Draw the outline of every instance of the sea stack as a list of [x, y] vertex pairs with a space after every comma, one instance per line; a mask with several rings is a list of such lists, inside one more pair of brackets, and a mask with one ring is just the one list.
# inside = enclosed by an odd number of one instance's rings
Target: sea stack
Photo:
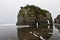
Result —
[[[51, 13], [49, 11], [45, 10], [42, 9], [36, 6], [32, 5], [28, 5], [24, 7], [21, 7], [21, 11], [20, 9], [19, 12], [17, 16], [17, 21], [16, 25], [36, 25], [37, 22], [39, 26], [41, 24], [43, 23], [48, 24], [49, 24], [53, 24], [53, 19], [52, 21]], [[49, 23], [48, 22], [49, 20]]]
[[60, 14], [58, 15], [57, 16], [54, 20], [54, 23], [60, 24]]

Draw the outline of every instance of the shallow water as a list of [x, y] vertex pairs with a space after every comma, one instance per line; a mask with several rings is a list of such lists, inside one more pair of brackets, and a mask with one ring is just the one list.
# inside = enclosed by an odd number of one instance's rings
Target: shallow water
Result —
[[20, 26], [12, 25], [6, 24], [8, 25], [0, 25], [0, 40], [60, 40], [60, 25], [47, 26], [41, 26], [38, 28], [32, 28], [27, 25], [28, 26], [23, 25], [25, 26]]

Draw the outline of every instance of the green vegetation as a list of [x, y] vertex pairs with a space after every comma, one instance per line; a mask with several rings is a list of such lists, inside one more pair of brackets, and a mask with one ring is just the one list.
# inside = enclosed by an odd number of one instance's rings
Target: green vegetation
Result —
[[[29, 17], [33, 16], [36, 17], [34, 16], [43, 15], [45, 18], [46, 16], [46, 12], [49, 12], [47, 10], [43, 10], [40, 8], [33, 5], [30, 6], [28, 5], [24, 7], [21, 7], [21, 10], [19, 12], [21, 16], [25, 16], [24, 15], [27, 16], [31, 16]], [[28, 13], [25, 15], [26, 11]]]

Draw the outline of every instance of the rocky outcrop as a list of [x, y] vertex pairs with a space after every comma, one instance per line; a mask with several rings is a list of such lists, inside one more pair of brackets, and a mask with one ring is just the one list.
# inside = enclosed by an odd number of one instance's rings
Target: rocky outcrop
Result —
[[60, 14], [54, 19], [54, 23], [55, 23], [59, 24], [60, 22]]
[[50, 24], [53, 24], [53, 19], [52, 21], [51, 13], [49, 11], [45, 10], [42, 9], [33, 5], [28, 5], [24, 7], [21, 7], [21, 9], [18, 14], [18, 19], [16, 24], [19, 25], [36, 25], [37, 21], [39, 25], [42, 23], [48, 24], [48, 20]]

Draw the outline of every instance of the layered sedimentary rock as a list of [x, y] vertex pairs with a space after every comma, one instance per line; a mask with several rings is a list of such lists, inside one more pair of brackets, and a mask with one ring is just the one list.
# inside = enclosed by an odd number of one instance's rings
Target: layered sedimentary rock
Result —
[[54, 19], [54, 23], [55, 23], [59, 24], [60, 22], [60, 14]]
[[42, 23], [48, 24], [48, 20], [50, 24], [53, 24], [52, 17], [51, 18], [51, 13], [48, 12], [50, 11], [44, 10], [42, 9], [33, 5], [28, 5], [24, 7], [21, 7], [21, 9], [18, 14], [18, 19], [16, 24], [19, 25], [36, 25], [37, 21], [39, 25]]

